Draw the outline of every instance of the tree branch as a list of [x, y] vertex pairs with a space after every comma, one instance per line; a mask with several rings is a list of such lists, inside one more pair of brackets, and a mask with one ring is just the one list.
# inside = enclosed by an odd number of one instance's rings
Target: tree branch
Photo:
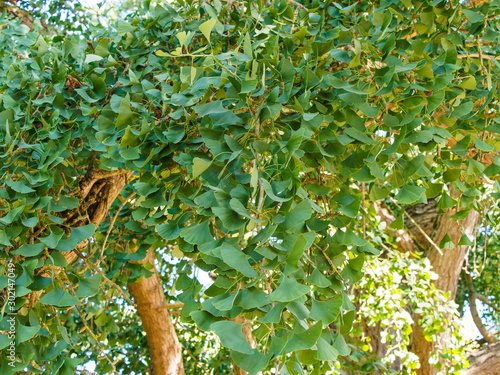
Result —
[[488, 330], [483, 324], [481, 320], [477, 311], [476, 303], [475, 302], [477, 293], [475, 291], [473, 284], [473, 280], [470, 274], [466, 272], [465, 277], [470, 293], [468, 299], [471, 313], [475, 324], [487, 343], [492, 344], [498, 341]]

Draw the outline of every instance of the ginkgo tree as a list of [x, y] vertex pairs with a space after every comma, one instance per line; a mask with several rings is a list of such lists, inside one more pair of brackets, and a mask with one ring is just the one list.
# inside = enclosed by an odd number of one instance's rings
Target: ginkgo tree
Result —
[[[345, 339], [351, 330], [356, 308], [350, 300], [353, 285], [361, 279], [365, 256], [376, 256], [385, 245], [379, 236], [366, 235], [376, 228], [368, 213], [373, 209], [397, 231], [408, 219], [434, 252], [427, 254], [433, 265], [462, 263], [482, 209], [482, 185], [494, 183], [499, 171], [497, 73], [498, 1], [482, 4], [439, 1], [352, 2], [288, 1], [178, 1], [170, 4], [147, 1], [134, 15], [103, 25], [90, 25], [81, 33], [40, 33], [2, 15], [0, 82], [1, 207], [0, 241], [3, 268], [15, 267], [15, 305], [4, 304], [0, 324], [0, 348], [11, 346], [9, 319], [15, 315], [15, 361], [2, 353], [1, 374], [22, 372], [73, 374], [82, 360], [83, 343], [90, 341], [103, 363], [98, 373], [133, 371], [144, 373], [150, 365], [157, 374], [183, 374], [183, 353], [169, 310], [171, 301], [178, 302], [180, 323], [218, 337], [238, 371], [256, 374], [261, 371], [323, 374], [337, 369], [338, 360], [351, 352]], [[126, 332], [146, 332], [150, 361], [127, 364], [127, 337], [107, 339], [108, 332], [118, 333], [116, 310], [126, 316], [131, 309], [139, 314]], [[440, 239], [431, 238], [404, 208], [432, 200], [441, 211]], [[208, 272], [215, 282], [205, 290], [193, 274], [195, 268]], [[450, 277], [437, 287], [455, 296], [458, 280]], [[9, 275], [0, 278], [4, 301], [9, 301]], [[414, 348], [425, 348], [425, 334], [416, 330]], [[157, 267], [165, 256], [179, 259], [175, 267]], [[173, 288], [167, 301], [164, 288], [165, 271]], [[414, 250], [403, 235], [399, 244], [402, 250]], [[112, 352], [119, 341], [124, 352]], [[144, 348], [144, 339], [132, 341]], [[386, 207], [400, 215], [392, 218]]]

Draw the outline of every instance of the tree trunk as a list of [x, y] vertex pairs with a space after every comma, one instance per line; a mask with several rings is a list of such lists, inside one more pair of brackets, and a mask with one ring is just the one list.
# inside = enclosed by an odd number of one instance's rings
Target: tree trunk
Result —
[[142, 260], [137, 262], [142, 264], [149, 263], [153, 265], [153, 275], [147, 279], [143, 278], [139, 281], [128, 285], [128, 289], [135, 301], [147, 338], [153, 371], [153, 375], [179, 375], [184, 374], [182, 356], [182, 352], [169, 311], [166, 307], [167, 303], [159, 276], [155, 267], [153, 250], [149, 249], [146, 257]]
[[[410, 228], [418, 242], [423, 246], [425, 245], [427, 249], [425, 254], [429, 259], [434, 271], [440, 277], [433, 282], [437, 288], [445, 292], [448, 292], [452, 301], [455, 298], [460, 274], [467, 250], [467, 246], [456, 246], [452, 249], [442, 249], [442, 254], [433, 246], [429, 245], [427, 240], [417, 233], [416, 228]], [[472, 210], [466, 218], [458, 223], [450, 217], [457, 212], [454, 208], [446, 211], [443, 215], [432, 218], [428, 213], [435, 210], [435, 200], [433, 205], [416, 205], [413, 213], [416, 217], [418, 214], [417, 210], [421, 209], [423, 214], [428, 220], [417, 219], [416, 222], [424, 224], [422, 226], [426, 232], [432, 239], [435, 244], [439, 244], [447, 234], [450, 237], [454, 244], [458, 244], [462, 234], [462, 229], [470, 237], [473, 233], [476, 226], [479, 222], [480, 216], [477, 212]], [[438, 371], [429, 361], [432, 354], [436, 351], [437, 345], [446, 345], [449, 339], [449, 331], [446, 331], [437, 337], [431, 342], [427, 341], [424, 336], [423, 330], [418, 323], [418, 316], [415, 321], [412, 344], [412, 352], [419, 357], [420, 367], [416, 373], [420, 375], [435, 375]], [[432, 222], [432, 225], [423, 227], [428, 221]]]
[[[425, 249], [424, 254], [429, 259], [434, 271], [439, 277], [434, 283], [437, 288], [450, 294], [450, 298], [452, 301], [455, 297], [462, 267], [467, 251], [467, 246], [457, 246], [452, 249], [441, 249], [442, 254], [437, 250], [435, 244], [439, 245], [446, 234], [450, 237], [454, 244], [458, 244], [463, 230], [470, 238], [481, 216], [475, 211], [471, 211], [465, 219], [459, 222], [450, 218], [456, 213], [455, 209], [446, 210], [444, 214], [438, 215], [437, 201], [430, 199], [427, 204], [418, 204], [405, 208], [406, 214], [414, 220], [405, 220], [406, 231], [392, 232], [391, 234], [400, 238], [398, 246], [401, 251], [414, 251], [418, 249]], [[419, 316], [414, 316], [413, 334], [411, 346], [411, 351], [419, 357], [420, 367], [416, 373], [420, 375], [435, 375], [438, 371], [429, 361], [430, 357], [436, 350], [438, 345], [445, 345], [449, 339], [449, 332], [447, 331], [436, 337], [434, 341], [430, 342], [425, 339], [423, 330], [418, 323]], [[371, 345], [377, 349], [377, 354], [386, 352], [385, 344], [380, 342], [380, 337], [373, 330], [377, 327], [365, 327], [365, 333], [370, 328], [369, 335], [372, 339]], [[377, 214], [388, 224], [395, 220], [384, 207], [376, 207]], [[451, 192], [452, 197], [457, 197], [457, 192]], [[430, 238], [434, 244], [430, 243], [426, 236]]]

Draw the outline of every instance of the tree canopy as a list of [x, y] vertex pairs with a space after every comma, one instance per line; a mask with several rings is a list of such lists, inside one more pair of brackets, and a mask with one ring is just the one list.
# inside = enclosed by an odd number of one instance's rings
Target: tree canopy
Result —
[[[83, 30], [51, 33], [29, 28], [4, 13], [0, 38], [0, 239], [2, 267], [15, 266], [15, 305], [3, 304], [0, 348], [10, 346], [8, 312], [15, 313], [16, 355], [14, 362], [3, 352], [0, 373], [9, 375], [26, 369], [34, 373], [74, 374], [86, 351], [99, 352], [100, 373], [144, 373], [149, 366], [130, 350], [146, 345], [137, 316], [129, 312], [139, 305], [137, 293], [132, 301], [125, 286], [154, 278], [156, 253], [160, 282], [169, 289], [168, 302], [183, 303], [178, 323], [196, 327], [209, 337], [215, 334], [237, 367], [252, 374], [276, 368], [286, 374], [321, 374], [338, 370], [338, 361], [351, 352], [349, 341], [356, 308], [351, 301], [354, 285], [362, 279], [365, 259], [400, 245], [390, 233], [413, 225], [416, 234], [424, 231], [404, 208], [435, 201], [436, 215], [448, 215], [459, 229], [458, 239], [449, 234], [430, 246], [446, 257], [451, 249], [474, 245], [472, 231], [490, 195], [494, 201], [500, 188], [496, 179], [499, 173], [498, 52], [500, 1], [464, 4], [457, 1], [226, 1], [177, 1], [171, 4], [146, 1], [135, 13], [105, 25], [89, 23]], [[390, 228], [382, 225], [377, 207], [385, 206], [396, 214]], [[205, 290], [195, 276], [196, 268], [209, 273], [215, 282]], [[0, 278], [6, 302], [9, 276]], [[252, 341], [244, 331], [251, 324]]]

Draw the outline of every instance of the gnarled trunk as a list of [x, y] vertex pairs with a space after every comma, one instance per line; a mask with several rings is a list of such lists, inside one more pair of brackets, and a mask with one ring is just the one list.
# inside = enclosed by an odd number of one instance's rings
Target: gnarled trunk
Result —
[[[480, 216], [476, 211], [471, 211], [465, 219], [458, 222], [450, 217], [456, 213], [456, 209], [448, 209], [443, 215], [438, 215], [437, 201], [430, 199], [427, 204], [418, 204], [405, 208], [406, 217], [414, 220], [406, 220], [406, 230], [398, 233], [394, 232], [392, 234], [400, 238], [398, 246], [401, 251], [414, 251], [419, 248], [424, 249], [424, 255], [429, 259], [434, 271], [439, 277], [434, 283], [437, 288], [450, 294], [450, 299], [455, 299], [460, 274], [467, 252], [467, 246], [457, 246], [452, 249], [444, 249], [438, 250], [438, 246], [447, 234], [455, 244], [459, 243], [463, 230], [470, 238], [479, 222]], [[435, 375], [439, 371], [428, 361], [439, 345], [445, 345], [449, 338], [449, 332], [446, 331], [436, 337], [434, 341], [430, 342], [426, 340], [423, 330], [418, 323], [419, 316], [414, 316], [414, 321], [411, 351], [419, 357], [420, 367], [416, 373], [420, 375]], [[372, 346], [377, 349], [377, 354], [384, 354], [386, 350], [385, 345], [380, 342], [380, 335], [373, 331], [377, 327], [365, 327], [365, 331], [372, 339]], [[376, 207], [377, 214], [389, 225], [394, 219], [384, 207]], [[451, 192], [452, 197], [457, 197], [457, 192]]]
[[[433, 282], [437, 288], [450, 294], [450, 299], [454, 300], [456, 293], [461, 270], [464, 262], [467, 251], [467, 246], [456, 246], [452, 249], [442, 249], [441, 255], [435, 247], [426, 244], [427, 248], [426, 255], [430, 261], [434, 272], [440, 277]], [[470, 237], [473, 233], [476, 226], [479, 222], [480, 216], [478, 212], [472, 210], [464, 220], [460, 221], [453, 220], [451, 216], [456, 213], [455, 209], [450, 209], [434, 221], [434, 227], [429, 235], [435, 244], [439, 244], [447, 234], [454, 243], [458, 244], [462, 235], [462, 230]], [[414, 330], [412, 344], [412, 352], [418, 356], [420, 361], [420, 367], [417, 371], [417, 374], [426, 375], [432, 375], [437, 374], [438, 370], [429, 361], [432, 353], [436, 351], [437, 345], [445, 345], [449, 340], [449, 331], [446, 331], [436, 337], [434, 341], [430, 342], [426, 340], [422, 329], [418, 324], [418, 319], [415, 320]], [[425, 241], [423, 238], [419, 241]]]
[[144, 329], [146, 333], [153, 370], [153, 375], [179, 375], [184, 374], [181, 345], [180, 346], [170, 314], [167, 308], [167, 302], [159, 276], [154, 264], [154, 253], [152, 249], [149, 249], [146, 257], [137, 263], [145, 264], [149, 263], [153, 265], [153, 275], [148, 278], [143, 278], [139, 281], [128, 285], [128, 289], [135, 301], [138, 312], [141, 318]]

